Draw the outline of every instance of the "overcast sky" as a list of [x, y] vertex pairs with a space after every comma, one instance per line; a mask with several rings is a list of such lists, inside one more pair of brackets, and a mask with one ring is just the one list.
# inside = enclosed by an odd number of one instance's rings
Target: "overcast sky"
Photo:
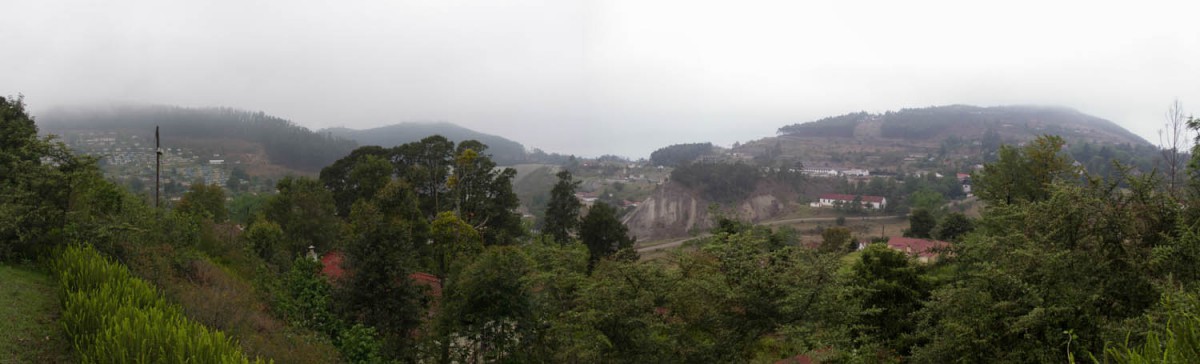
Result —
[[676, 143], [710, 141], [724, 145], [773, 135], [778, 126], [861, 110], [873, 112], [947, 104], [1001, 105], [1018, 104], [1062, 105], [1114, 121], [1155, 143], [1168, 104], [1178, 97], [1187, 111], [1200, 109], [1200, 2], [1192, 1], [732, 1], [263, 1], [241, 0], [169, 1], [0, 1], [0, 95], [23, 94], [35, 112], [55, 105], [118, 102], [234, 107], [273, 114], [312, 128], [339, 126], [362, 128], [407, 121], [447, 121], [551, 151], [586, 155], [615, 154], [640, 158], [659, 147]]

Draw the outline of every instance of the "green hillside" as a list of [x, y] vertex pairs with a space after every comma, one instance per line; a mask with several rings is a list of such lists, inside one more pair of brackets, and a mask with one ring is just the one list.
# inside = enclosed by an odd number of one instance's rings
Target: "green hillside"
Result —
[[1067, 139], [1079, 139], [1116, 144], [1149, 144], [1147, 141], [1110, 121], [1089, 115], [1064, 107], [1032, 106], [1014, 106], [980, 107], [964, 105], [950, 105], [921, 108], [911, 108], [877, 114], [861, 112], [825, 118], [814, 121], [789, 125], [779, 128], [778, 134], [803, 137], [828, 137], [902, 139], [907, 140], [939, 140], [951, 136], [968, 136], [981, 135], [988, 130], [993, 130], [1011, 137], [1026, 140], [1044, 134], [1060, 135]]
[[350, 140], [312, 131], [291, 121], [263, 113], [224, 108], [191, 108], [157, 105], [123, 105], [102, 107], [62, 107], [52, 109], [37, 115], [38, 126], [45, 133], [72, 136], [97, 132], [140, 135], [148, 143], [152, 143], [154, 126], [160, 126], [163, 146], [187, 146], [193, 149], [215, 149], [239, 140], [259, 145], [269, 159], [269, 163], [300, 171], [315, 172], [353, 150], [358, 145]]

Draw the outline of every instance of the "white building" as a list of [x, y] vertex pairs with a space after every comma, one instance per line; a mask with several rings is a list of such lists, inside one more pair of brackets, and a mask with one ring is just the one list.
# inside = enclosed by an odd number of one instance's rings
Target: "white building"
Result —
[[886, 198], [879, 196], [860, 195], [836, 194], [824, 194], [819, 196], [818, 201], [810, 204], [813, 207], [827, 207], [846, 206], [853, 203], [856, 197], [863, 207], [871, 209], [880, 210], [887, 206]]

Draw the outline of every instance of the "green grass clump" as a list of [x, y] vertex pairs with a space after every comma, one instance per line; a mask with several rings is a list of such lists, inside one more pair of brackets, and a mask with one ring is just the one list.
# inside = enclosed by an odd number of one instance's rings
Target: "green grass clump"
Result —
[[[61, 321], [68, 336], [74, 345], [79, 360], [83, 363], [247, 363], [251, 362], [232, 339], [218, 331], [212, 330], [187, 318], [179, 307], [169, 303], [147, 282], [132, 275], [126, 267], [106, 259], [91, 247], [72, 246], [64, 250], [51, 264], [59, 280], [63, 301], [63, 311]], [[254, 363], [261, 363], [262, 359], [254, 359]]]
[[1148, 363], [1195, 363], [1200, 362], [1200, 317], [1186, 313], [1172, 314], [1164, 330], [1148, 332], [1145, 341], [1142, 345], [1132, 346], [1127, 343], [1123, 345], [1106, 349], [1105, 354], [1116, 363], [1129, 363], [1133, 364]]
[[60, 306], [56, 299], [56, 287], [50, 276], [31, 267], [0, 265], [0, 319], [0, 350], [0, 363], [64, 363], [75, 362], [70, 356], [71, 348], [58, 324], [60, 312]]

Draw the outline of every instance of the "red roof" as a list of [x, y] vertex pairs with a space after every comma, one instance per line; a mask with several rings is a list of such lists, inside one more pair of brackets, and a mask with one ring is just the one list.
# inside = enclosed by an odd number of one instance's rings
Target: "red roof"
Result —
[[889, 237], [888, 244], [889, 248], [926, 258], [939, 256], [939, 249], [949, 247], [949, 243], [942, 241], [915, 238], [901, 237]]
[[838, 194], [823, 194], [819, 196], [819, 199], [825, 199], [838, 200], [843, 201], [852, 202], [856, 197], [861, 196], [860, 200], [861, 202], [882, 203], [884, 202], [884, 197], [880, 196], [860, 195]]
[[[346, 272], [342, 265], [344, 258], [344, 254], [339, 251], [331, 251], [322, 256], [320, 260], [323, 266], [321, 273], [331, 279], [338, 279], [344, 277]], [[437, 298], [441, 297], [442, 291], [441, 281], [435, 276], [431, 274], [422, 272], [416, 272], [407, 276], [417, 284], [429, 287], [431, 296]]]
[[322, 274], [332, 279], [337, 279], [342, 277], [346, 273], [342, 267], [342, 263], [344, 259], [344, 255], [339, 251], [331, 251], [322, 256], [320, 260], [323, 266], [322, 270]]
[[419, 285], [426, 285], [430, 290], [431, 297], [440, 298], [442, 294], [442, 288], [440, 280], [435, 276], [431, 274], [422, 272], [416, 272], [409, 275], [409, 278]]

